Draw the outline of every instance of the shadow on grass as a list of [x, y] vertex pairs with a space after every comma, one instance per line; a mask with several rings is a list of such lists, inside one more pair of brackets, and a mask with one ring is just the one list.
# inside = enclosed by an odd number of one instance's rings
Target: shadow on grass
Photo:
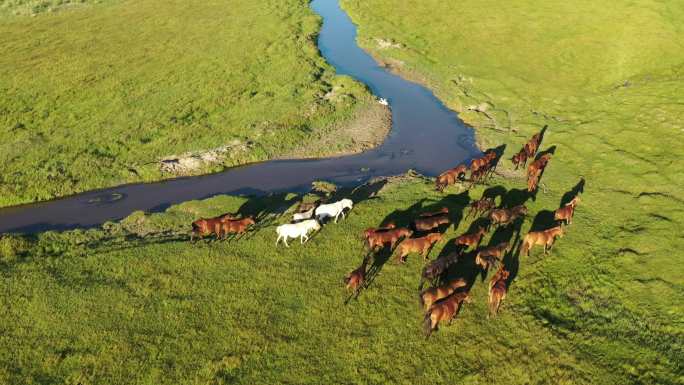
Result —
[[568, 204], [573, 199], [577, 196], [584, 192], [585, 181], [586, 180], [582, 177], [578, 183], [570, 190], [563, 195], [560, 203], [560, 207], [562, 207]]

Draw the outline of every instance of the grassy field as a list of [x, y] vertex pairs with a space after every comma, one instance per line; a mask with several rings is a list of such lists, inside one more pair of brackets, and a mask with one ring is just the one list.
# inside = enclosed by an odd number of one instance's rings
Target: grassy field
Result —
[[[492, 244], [548, 225], [548, 217], [582, 176], [587, 180], [574, 223], [548, 257], [535, 250], [530, 257], [507, 256], [506, 263], [517, 273], [498, 319], [486, 318], [486, 282], [477, 279], [472, 289], [474, 303], [465, 305], [456, 321], [425, 341], [416, 294], [422, 262], [412, 255], [406, 267], [387, 262], [361, 297], [345, 306], [341, 278], [360, 263], [362, 255], [359, 233], [388, 219], [404, 224], [421, 211], [447, 205], [458, 228], [450, 228], [430, 256], [450, 251], [446, 242], [471, 226], [460, 213], [467, 200], [480, 198], [485, 187], [476, 187], [467, 194], [453, 186], [444, 194], [435, 193], [430, 182], [418, 177], [401, 178], [350, 194], [358, 203], [347, 220], [327, 226], [306, 245], [275, 249], [274, 225], [288, 221], [287, 211], [302, 197], [287, 195], [258, 199], [222, 196], [199, 202], [187, 202], [159, 214], [136, 213], [119, 223], [108, 223], [101, 229], [1, 238], [0, 243], [0, 311], [0, 383], [276, 383], [537, 384], [684, 384], [684, 270], [679, 250], [684, 246], [683, 104], [679, 100], [684, 59], [682, 21], [684, 8], [674, 3], [638, 2], [596, 3], [482, 2], [466, 7], [430, 0], [407, 4], [382, 0], [342, 1], [360, 27], [360, 43], [395, 70], [432, 87], [438, 96], [476, 127], [483, 148], [507, 144], [500, 174], [487, 188], [508, 206], [525, 200], [532, 213], [514, 232], [498, 231], [485, 241]], [[509, 169], [509, 158], [530, 135], [546, 123], [550, 126], [541, 149], [556, 148], [535, 200], [520, 191], [525, 182]], [[259, 228], [240, 241], [188, 243], [187, 234], [192, 219], [229, 211], [259, 215]], [[127, 9], [105, 4], [101, 9]], [[469, 272], [467, 263], [456, 267]]]
[[[368, 146], [339, 131], [359, 119], [385, 133], [389, 124], [365, 121], [373, 99], [364, 86], [345, 77], [337, 77], [317, 52], [315, 37], [321, 22], [304, 0], [240, 1], [110, 1], [94, 2], [34, 1], [0, 1], [0, 74], [0, 206], [31, 202], [124, 183], [156, 180], [181, 174], [195, 174], [221, 170], [227, 166], [287, 155], [319, 156], [355, 151]], [[167, 158], [189, 160], [181, 171], [162, 172], [159, 161]], [[22, 9], [42, 4], [61, 5], [57, 12], [39, 12], [35, 18], [24, 15]]]
[[[575, 383], [580, 384], [681, 383], [682, 329], [671, 322], [681, 319], [681, 302], [676, 303], [677, 288], [666, 283], [677, 270], [673, 265], [655, 265], [650, 274], [658, 279], [631, 282], [647, 292], [656, 286], [669, 297], [648, 307], [641, 306], [642, 298], [631, 298], [619, 288], [625, 282], [612, 276], [639, 257], [600, 248], [607, 237], [621, 238], [607, 231], [596, 214], [595, 189], [587, 189], [573, 224], [548, 257], [536, 250], [528, 257], [507, 256], [506, 264], [517, 273], [498, 319], [487, 319], [487, 284], [476, 277], [472, 291], [474, 299], [451, 326], [443, 327], [428, 340], [423, 337], [417, 291], [422, 262], [418, 256], [410, 256], [406, 267], [387, 261], [358, 300], [345, 305], [341, 278], [361, 262], [361, 230], [391, 219], [403, 226], [420, 212], [447, 205], [458, 228], [449, 228], [430, 256], [448, 253], [447, 241], [469, 228], [472, 220], [462, 220], [464, 204], [482, 195], [483, 186], [465, 192], [453, 187], [444, 194], [435, 193], [431, 182], [417, 177], [407, 177], [340, 194], [359, 202], [346, 220], [325, 226], [308, 244], [275, 248], [275, 224], [284, 223], [301, 197], [293, 194], [257, 199], [224, 196], [185, 203], [158, 214], [136, 213], [119, 223], [109, 223], [99, 230], [46, 233], [27, 238], [5, 237], [0, 243], [2, 262], [0, 336], [0, 383], [247, 383], [488, 383]], [[545, 210], [557, 207], [563, 194], [578, 181], [557, 177], [568, 173], [560, 160], [549, 167], [549, 184], [556, 186], [553, 193], [540, 194], [532, 201], [518, 189], [524, 181], [494, 180], [488, 192], [499, 194], [498, 201], [510, 205], [525, 201], [532, 212], [522, 225], [488, 235], [484, 242], [494, 244], [544, 224]], [[229, 210], [258, 216], [258, 229], [238, 241], [188, 241], [189, 222], [199, 216], [215, 215]], [[455, 266], [461, 273], [472, 274], [470, 263]]]

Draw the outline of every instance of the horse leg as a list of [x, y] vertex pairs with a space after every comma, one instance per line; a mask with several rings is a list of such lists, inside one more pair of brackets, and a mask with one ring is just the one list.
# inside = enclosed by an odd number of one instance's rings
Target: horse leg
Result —
[[278, 246], [279, 242], [281, 238], [281, 237], [279, 234], [276, 241], [276, 246]]

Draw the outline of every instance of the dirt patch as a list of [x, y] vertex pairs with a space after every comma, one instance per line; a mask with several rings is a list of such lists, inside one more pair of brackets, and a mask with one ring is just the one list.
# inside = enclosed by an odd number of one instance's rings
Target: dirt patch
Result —
[[392, 125], [391, 112], [388, 106], [384, 106], [377, 102], [372, 102], [358, 110], [351, 119], [323, 129], [318, 133], [314, 129], [314, 134], [317, 138], [305, 143], [280, 157], [280, 159], [289, 158], [308, 158], [324, 156], [328, 157], [353, 154], [362, 152], [378, 146], [382, 143], [389, 133]]
[[227, 145], [208, 150], [202, 151], [190, 152], [179, 155], [171, 155], [160, 160], [159, 164], [160, 170], [164, 173], [176, 175], [180, 176], [185, 175], [192, 175], [210, 165], [222, 163], [226, 157], [228, 153], [244, 152], [249, 150], [251, 143], [244, 143], [239, 140], [235, 140]]

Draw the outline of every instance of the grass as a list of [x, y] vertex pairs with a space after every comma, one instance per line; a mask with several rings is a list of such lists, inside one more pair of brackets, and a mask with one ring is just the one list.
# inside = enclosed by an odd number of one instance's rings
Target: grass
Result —
[[[430, 256], [448, 253], [447, 241], [467, 229], [472, 221], [460, 219], [465, 204], [483, 193], [481, 185], [465, 193], [453, 187], [444, 194], [435, 193], [431, 182], [417, 177], [406, 177], [360, 189], [350, 194], [357, 203], [349, 217], [338, 224], [328, 224], [304, 246], [294, 241], [289, 249], [275, 246], [275, 225], [286, 222], [297, 201], [311, 198], [288, 194], [259, 198], [221, 196], [202, 201], [187, 202], [157, 214], [135, 213], [119, 223], [108, 223], [100, 229], [42, 233], [31, 237], [5, 236], [0, 243], [2, 287], [0, 330], [0, 380], [9, 383], [275, 383], [576, 383], [580, 384], [677, 383], [681, 381], [682, 329], [671, 322], [681, 316], [681, 303], [672, 301], [681, 289], [658, 281], [634, 283], [644, 288], [655, 284], [674, 296], [655, 304], [669, 307], [657, 309], [638, 306], [640, 299], [625, 300], [620, 290], [621, 280], [608, 279], [635, 255], [603, 255], [589, 235], [612, 236], [601, 225], [595, 209], [595, 191], [587, 190], [574, 222], [548, 257], [535, 249], [529, 257], [507, 257], [508, 264], [518, 270], [498, 319], [487, 319], [487, 285], [478, 278], [473, 287], [474, 303], [466, 305], [455, 322], [424, 339], [416, 292], [422, 264], [418, 256], [410, 256], [406, 267], [386, 262], [367, 290], [345, 307], [341, 278], [361, 262], [361, 230], [389, 219], [405, 225], [419, 212], [447, 205], [459, 228], [449, 228]], [[258, 228], [240, 241], [188, 241], [189, 222], [200, 216], [216, 215], [229, 210], [258, 216]], [[525, 183], [499, 179], [489, 189], [505, 193], [497, 201], [511, 205], [525, 200], [532, 212], [519, 228], [523, 234], [532, 226], [538, 226], [544, 210], [557, 207], [564, 191], [559, 186], [553, 193], [539, 194], [533, 202], [518, 190]], [[496, 232], [484, 240], [491, 245], [515, 236], [514, 229]], [[663, 266], [650, 274], [662, 278], [677, 267]], [[560, 175], [565, 166], [559, 161], [548, 170]], [[349, 196], [350, 191], [338, 191], [337, 196]]]
[[[160, 171], [160, 159], [197, 155], [219, 148], [227, 150], [214, 161], [205, 162], [183, 174], [195, 174], [219, 171], [231, 165], [274, 158], [295, 152], [314, 157], [357, 150], [360, 146], [350, 138], [340, 137], [336, 130], [370, 107], [373, 99], [364, 86], [347, 77], [336, 77], [331, 67], [319, 56], [315, 39], [321, 21], [304, 0], [274, 0], [264, 4], [251, 1], [170, 1], [144, 0], [90, 2], [58, 12], [41, 13], [36, 17], [11, 14], [22, 7], [65, 2], [3, 1], [0, 5], [0, 49], [0, 149], [0, 206], [31, 202], [119, 184], [157, 180], [177, 175]], [[335, 142], [331, 147], [322, 147], [320, 143]], [[323, 139], [338, 136], [336, 141]]]
[[[556, 147], [536, 200], [527, 200], [531, 214], [520, 227], [521, 234], [546, 224], [549, 211], [558, 207], [564, 194], [583, 176], [587, 183], [573, 225], [546, 258], [538, 250], [517, 260], [519, 267], [498, 319], [486, 318], [486, 284], [478, 280], [473, 288], [474, 303], [466, 305], [456, 321], [427, 340], [422, 336], [416, 292], [422, 262], [412, 255], [406, 267], [387, 263], [360, 299], [345, 306], [341, 278], [361, 262], [360, 231], [390, 218], [404, 224], [423, 207], [449, 206], [455, 219], [467, 200], [455, 187], [440, 195], [421, 177], [392, 180], [371, 200], [363, 190], [353, 196], [358, 203], [347, 220], [327, 226], [306, 245], [275, 249], [275, 224], [287, 221], [286, 211], [301, 197], [283, 194], [265, 199], [226, 196], [181, 204], [159, 214], [137, 213], [119, 223], [108, 223], [101, 229], [41, 234], [31, 237], [7, 236], [1, 239], [0, 322], [0, 383], [441, 383], [684, 384], [684, 328], [682, 246], [684, 211], [683, 135], [681, 93], [682, 54], [681, 5], [650, 2], [576, 3], [571, 7], [558, 2], [481, 3], [463, 8], [432, 0], [406, 5], [385, 0], [342, 1], [360, 27], [360, 43], [395, 70], [427, 84], [477, 130], [483, 148], [506, 143], [506, 159], [543, 124], [550, 124], [542, 148]], [[260, 229], [239, 242], [187, 242], [188, 223], [194, 218], [238, 210], [262, 215]], [[517, 190], [525, 186], [504, 160], [500, 171], [511, 178], [496, 178], [490, 187], [503, 186], [508, 205], [525, 196]], [[448, 229], [447, 240], [465, 231], [471, 222], [461, 220], [457, 229]], [[375, 37], [398, 44], [400, 48], [378, 48]], [[431, 256], [448, 251], [445, 240], [437, 245]], [[472, 200], [481, 197], [483, 186], [468, 192]], [[499, 232], [489, 243], [514, 234]], [[102, 5], [102, 10], [119, 9], [116, 5]]]

